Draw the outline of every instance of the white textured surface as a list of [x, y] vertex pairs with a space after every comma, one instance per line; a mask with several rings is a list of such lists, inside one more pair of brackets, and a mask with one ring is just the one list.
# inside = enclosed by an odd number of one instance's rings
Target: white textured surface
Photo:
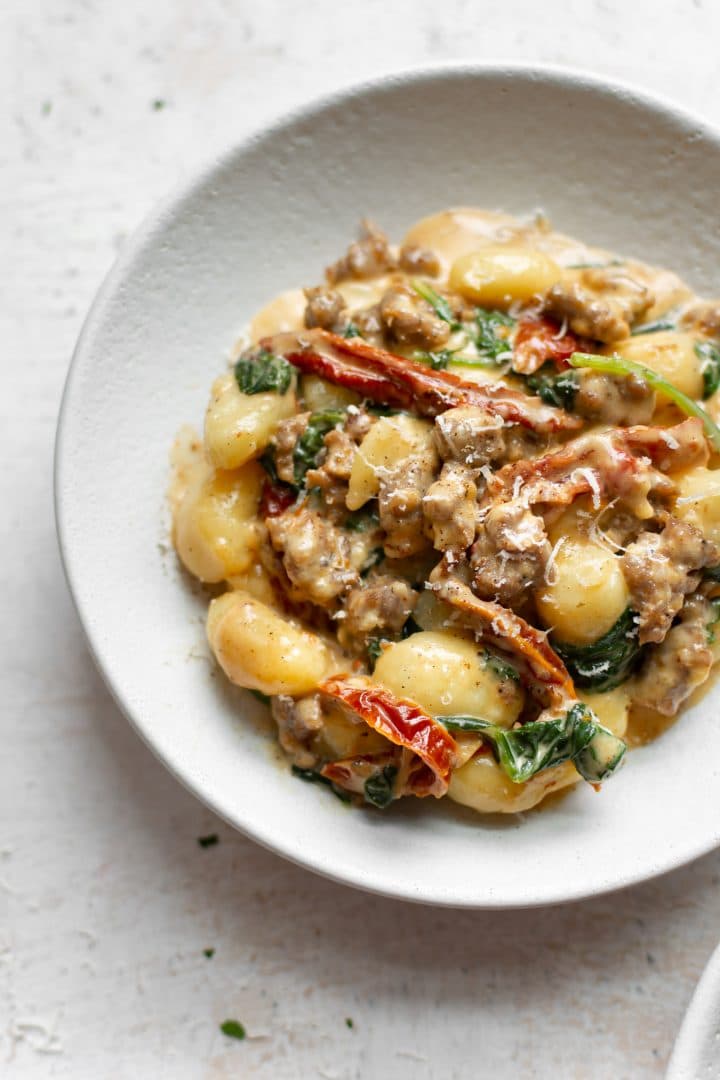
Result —
[[[120, 717], [91, 666], [59, 572], [51, 514], [50, 453], [58, 398], [72, 344], [92, 294], [126, 232], [182, 172], [241, 132], [300, 98], [352, 78], [425, 59], [508, 57], [592, 65], [666, 93], [717, 123], [716, 55], [720, 13], [711, 3], [546, 3], [537, 26], [537, 4], [516, 2], [488, 11], [463, 3], [366, 4], [350, 13], [326, 0], [302, 11], [285, 4], [38, 3], [18, 6], [3, 20], [3, 100], [11, 106], [1, 148], [4, 251], [0, 428], [5, 465], [2, 472], [0, 650], [2, 697], [0, 920], [2, 1074], [14, 1077], [398, 1077], [553, 1076], [660, 1077], [685, 1004], [720, 929], [718, 854], [654, 884], [611, 898], [562, 909], [500, 915], [477, 915], [418, 909], [353, 893], [288, 866], [218, 824], [164, 772]], [[216, 1028], [229, 1015], [242, 1019], [253, 1039], [228, 1045]], [[218, 830], [221, 844], [202, 851], [194, 838]]]

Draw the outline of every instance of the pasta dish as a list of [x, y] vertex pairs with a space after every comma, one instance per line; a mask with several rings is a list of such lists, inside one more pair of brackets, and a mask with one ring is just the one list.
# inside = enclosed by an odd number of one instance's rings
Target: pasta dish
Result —
[[643, 716], [666, 724], [709, 677], [720, 652], [720, 435], [715, 422], [720, 371], [720, 303], [699, 299], [676, 275], [560, 235], [538, 214], [530, 222], [475, 209], [445, 210], [416, 224], [397, 247], [370, 222], [317, 286], [285, 291], [257, 314], [211, 392], [202, 439], [188, 436], [177, 451], [171, 496], [174, 546], [187, 571], [208, 586], [207, 636], [226, 678], [269, 702], [281, 745], [297, 777], [325, 784], [343, 799], [384, 808], [403, 796], [444, 796], [484, 813], [521, 811], [582, 780], [598, 787], [619, 768]]

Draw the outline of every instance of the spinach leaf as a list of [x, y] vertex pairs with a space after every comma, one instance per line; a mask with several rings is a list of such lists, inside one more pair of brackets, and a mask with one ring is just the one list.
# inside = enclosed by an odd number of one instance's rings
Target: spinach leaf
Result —
[[610, 629], [593, 643], [582, 646], [552, 640], [553, 648], [564, 661], [577, 686], [599, 692], [611, 690], [618, 686], [630, 676], [639, 658], [638, 628], [633, 611], [628, 607]]
[[240, 390], [245, 394], [252, 395], [262, 392], [272, 391], [281, 394], [286, 393], [290, 386], [293, 375], [293, 368], [284, 358], [276, 356], [266, 350], [260, 349], [255, 353], [239, 359], [235, 366], [235, 376]]
[[295, 483], [299, 486], [303, 484], [307, 471], [317, 467], [319, 455], [324, 448], [324, 437], [331, 430], [344, 421], [345, 417], [345, 412], [341, 410], [327, 410], [313, 413], [310, 418], [305, 430], [296, 443], [293, 454], [294, 471]]
[[526, 382], [528, 389], [539, 397], [545, 404], [572, 411], [580, 382], [579, 373], [572, 371], [565, 371], [557, 374], [553, 364], [544, 364], [538, 371], [528, 376]]
[[422, 627], [416, 622], [412, 615], [409, 615], [401, 630], [401, 637], [403, 640], [413, 635], [414, 634], [422, 631]]
[[703, 378], [703, 401], [714, 395], [720, 385], [720, 348], [709, 342], [695, 343], [694, 351], [701, 363], [701, 370]]
[[562, 716], [546, 721], [531, 722], [515, 729], [505, 730], [479, 718], [467, 716], [436, 717], [450, 730], [477, 732], [489, 741], [500, 765], [514, 783], [525, 783], [539, 772], [571, 759], [582, 777], [591, 782], [599, 782], [609, 777], [620, 765], [626, 750], [625, 743], [598, 723], [590, 709], [578, 701]]
[[258, 459], [259, 463], [264, 469], [272, 483], [280, 483], [277, 471], [275, 459], [275, 452], [273, 447], [268, 447]]
[[362, 533], [376, 529], [379, 525], [379, 518], [377, 513], [362, 509], [349, 514], [343, 523], [343, 527], [349, 531]]
[[720, 564], [705, 568], [703, 572], [703, 579], [709, 581], [720, 584]]
[[395, 778], [398, 770], [395, 766], [387, 765], [381, 770], [375, 773], [366, 780], [364, 786], [364, 796], [366, 801], [381, 809], [386, 808], [393, 800]]
[[309, 783], [315, 783], [330, 788], [335, 796], [343, 802], [349, 803], [351, 800], [349, 793], [338, 787], [331, 781], [320, 773], [310, 769], [303, 769], [293, 764], [291, 767], [292, 774], [297, 778]]
[[416, 293], [428, 303], [430, 304], [438, 317], [450, 325], [453, 330], [461, 329], [461, 324], [456, 321], [451, 307], [447, 299], [443, 297], [427, 282], [417, 279], [413, 279], [411, 284]]
[[480, 354], [490, 358], [495, 361], [503, 354], [512, 352], [512, 347], [506, 335], [500, 335], [497, 331], [501, 328], [512, 328], [516, 322], [509, 316], [499, 311], [476, 308], [474, 327], [469, 327], [469, 331]]
[[520, 676], [518, 670], [509, 662], [497, 655], [485, 649], [483, 655], [484, 665], [500, 678], [503, 680], [510, 680], [516, 682], [520, 682]]
[[418, 362], [426, 364], [434, 370], [445, 370], [453, 358], [453, 354], [452, 350], [442, 349], [443, 350], [431, 351], [416, 350], [413, 354], [413, 359]]
[[717, 639], [717, 627], [720, 622], [720, 598], [715, 598], [710, 601], [712, 609], [712, 615], [706, 627], [706, 635], [708, 644], [714, 644]]

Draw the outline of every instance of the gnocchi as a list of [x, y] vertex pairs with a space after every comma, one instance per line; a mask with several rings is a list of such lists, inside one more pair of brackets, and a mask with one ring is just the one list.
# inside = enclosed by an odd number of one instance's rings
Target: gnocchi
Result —
[[433, 448], [432, 425], [426, 421], [406, 414], [395, 417], [384, 417], [378, 420], [363, 440], [354, 458], [345, 502], [349, 510], [358, 510], [378, 494], [383, 474], [418, 450]]
[[233, 684], [270, 695], [286, 694], [298, 696], [308, 693], [339, 667], [338, 658], [330, 646], [317, 635], [286, 618], [251, 595], [236, 589], [211, 601], [207, 623], [208, 640], [221, 668]]
[[688, 396], [695, 399], [701, 398], [703, 393], [703, 382], [702, 365], [695, 351], [697, 340], [691, 333], [667, 330], [637, 335], [616, 345], [613, 351], [626, 359], [645, 365], [666, 379]]
[[209, 460], [217, 469], [230, 470], [238, 468], [259, 455], [267, 448], [279, 422], [293, 415], [296, 409], [295, 392], [291, 389], [283, 395], [271, 392], [248, 395], [241, 392], [233, 373], [229, 372], [215, 380], [205, 419], [205, 446]]
[[190, 572], [203, 582], [216, 583], [249, 570], [256, 558], [259, 546], [257, 512], [264, 476], [263, 469], [253, 461], [239, 469], [231, 472], [215, 472], [202, 463], [196, 470], [177, 508], [174, 521], [174, 542], [181, 560]]
[[463, 255], [454, 262], [450, 271], [449, 284], [460, 295], [482, 306], [506, 308], [514, 301], [528, 301], [533, 297], [542, 295], [560, 279], [561, 269], [553, 259], [539, 250], [511, 244], [499, 245], [489, 245], [478, 251]]
[[522, 708], [524, 696], [518, 680], [494, 665], [491, 656], [479, 650], [472, 639], [441, 631], [422, 631], [386, 648], [376, 663], [373, 678], [400, 697], [412, 698], [432, 715], [468, 714], [482, 717], [498, 726], [509, 728], [516, 721]]
[[630, 596], [619, 559], [609, 550], [577, 534], [559, 538], [553, 561], [543, 583], [535, 592], [535, 601], [538, 612], [545, 626], [552, 627], [555, 638], [572, 645], [586, 645], [597, 640], [610, 630], [629, 605]]

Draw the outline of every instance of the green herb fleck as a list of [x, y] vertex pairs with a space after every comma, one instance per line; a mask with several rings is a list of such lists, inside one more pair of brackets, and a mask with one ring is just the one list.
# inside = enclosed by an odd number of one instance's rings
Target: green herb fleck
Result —
[[712, 615], [706, 627], [707, 644], [714, 644], [717, 639], [717, 627], [720, 622], [720, 597], [711, 600], [710, 602], [712, 609]]
[[290, 387], [293, 375], [293, 368], [284, 358], [276, 356], [266, 350], [260, 349], [256, 353], [240, 358], [235, 365], [235, 376], [240, 390], [244, 393], [250, 395], [269, 391], [284, 395]]
[[353, 1029], [354, 1027], [354, 1022], [352, 1018], [348, 1017], [346, 1018], [345, 1019], [345, 1024], [348, 1029]]
[[216, 833], [198, 837], [197, 841], [200, 847], [205, 849], [218, 844], [219, 842], [219, 837]]
[[52, 102], [49, 100], [47, 100], [42, 103], [40, 112], [43, 116], [47, 116], [51, 113], [52, 109]]
[[568, 361], [575, 368], [589, 368], [612, 374], [628, 375], [632, 374], [640, 376], [652, 387], [662, 393], [687, 415], [697, 417], [702, 421], [706, 435], [715, 452], [720, 453], [720, 429], [700, 405], [662, 376], [644, 365], [624, 358], [618, 355], [608, 356], [584, 353], [574, 353]]
[[411, 284], [416, 293], [423, 299], [430, 304], [438, 317], [450, 325], [453, 330], [461, 329], [461, 323], [457, 322], [454, 315], [451, 307], [447, 299], [442, 296], [427, 282], [417, 279], [413, 279]]
[[347, 339], [355, 337], [360, 337], [362, 336], [359, 328], [351, 321], [343, 328], [341, 336]]
[[720, 584], [720, 564], [705, 568], [703, 572], [703, 579]]
[[381, 809], [385, 808], [393, 801], [394, 783], [398, 771], [395, 766], [389, 765], [375, 773], [366, 780], [364, 786], [364, 797], [367, 802]]
[[235, 1019], [228, 1019], [221, 1024], [220, 1027], [221, 1032], [228, 1037], [240, 1040], [244, 1040], [246, 1036], [246, 1031], [243, 1025]]
[[637, 326], [631, 330], [631, 336], [635, 336], [643, 334], [653, 333], [668, 330], [673, 330], [677, 327], [673, 321], [666, 319], [660, 319], [652, 322]]
[[528, 376], [526, 382], [528, 389], [539, 397], [545, 404], [570, 411], [573, 409], [576, 396], [580, 383], [579, 373], [575, 371], [567, 371], [557, 374], [553, 364], [544, 364], [538, 371]]
[[159, 111], [163, 110], [166, 106], [167, 103], [164, 99], [158, 98], [152, 102], [152, 107], [153, 111]]
[[378, 636], [374, 636], [366, 639], [366, 651], [372, 669], [374, 669], [376, 663], [382, 654], [383, 650], [383, 644], [389, 640]]
[[709, 342], [695, 343], [694, 351], [701, 363], [701, 370], [703, 378], [703, 400], [706, 400], [715, 394], [720, 384], [720, 348]]
[[593, 643], [581, 646], [567, 644], [553, 639], [553, 647], [566, 664], [575, 682], [579, 687], [599, 692], [604, 692], [616, 688], [631, 675], [640, 657], [640, 650], [636, 617], [631, 609], [627, 608], [610, 629]]
[[207, 959], [211, 959], [215, 953], [215, 948], [203, 948], [203, 954]]
[[304, 431], [296, 443], [293, 454], [295, 484], [299, 485], [303, 484], [306, 474], [309, 470], [317, 467], [320, 453], [324, 450], [324, 439], [326, 434], [344, 421], [346, 415], [344, 411], [338, 410], [327, 410], [313, 413], [310, 418]]

